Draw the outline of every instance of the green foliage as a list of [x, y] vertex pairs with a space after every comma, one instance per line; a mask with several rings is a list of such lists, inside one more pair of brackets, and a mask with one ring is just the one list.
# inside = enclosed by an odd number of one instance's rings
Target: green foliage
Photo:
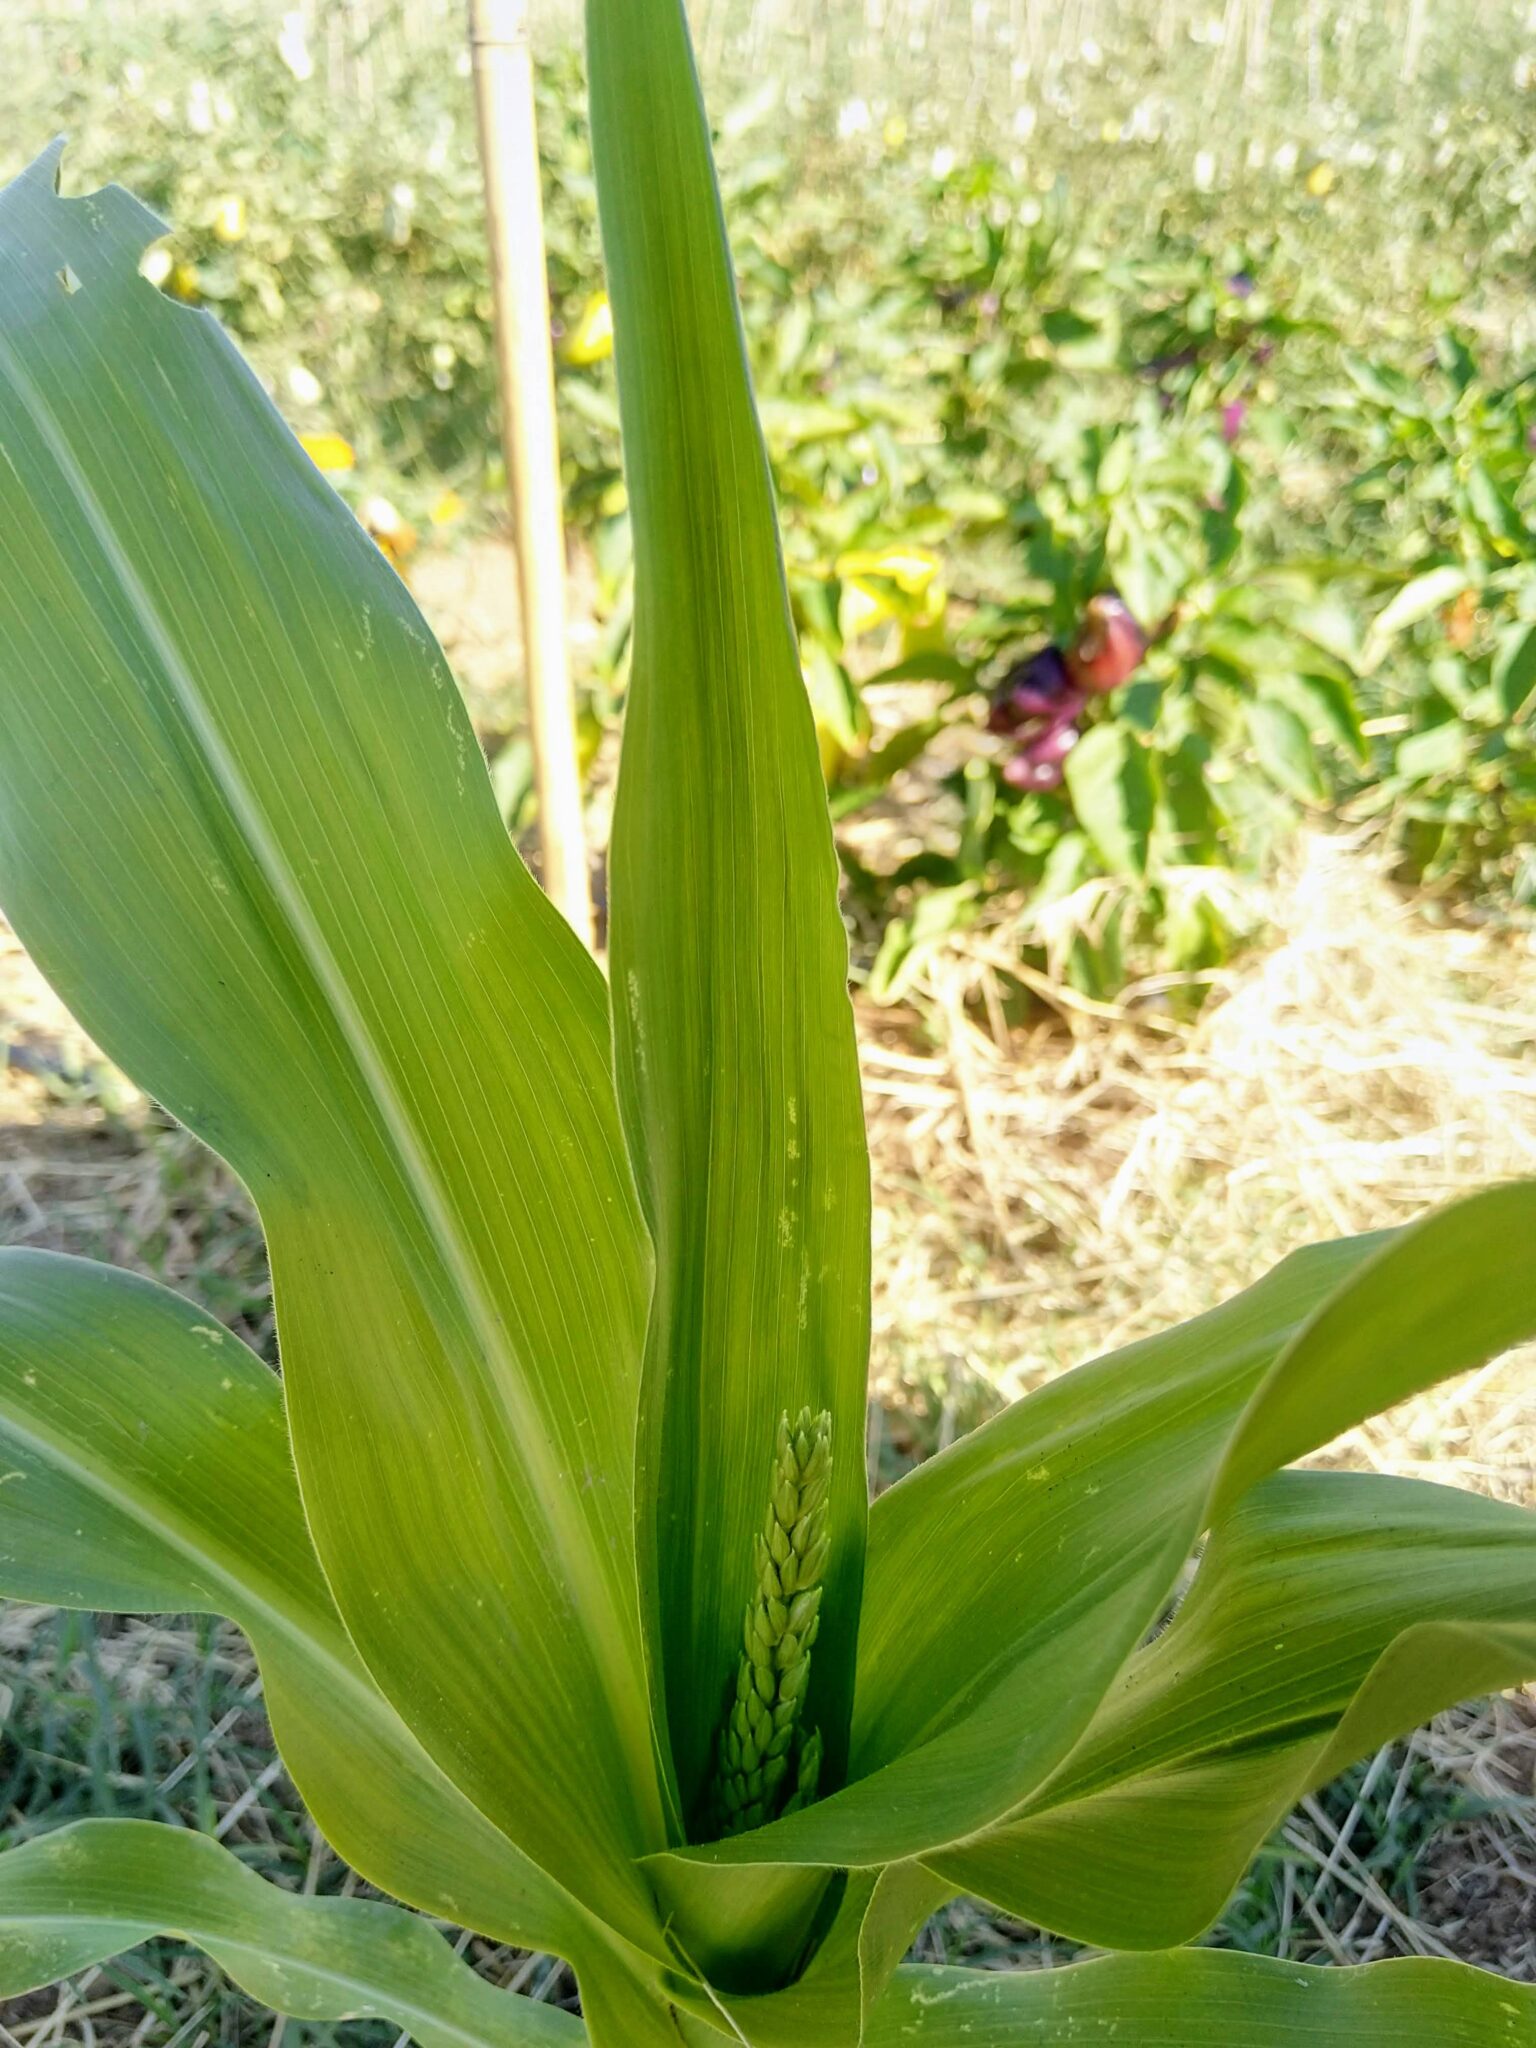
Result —
[[[1398, 1231], [1310, 1249], [1209, 1315], [1067, 1374], [870, 1500], [858, 1457], [868, 1328], [868, 1169], [828, 810], [685, 18], [678, 0], [590, 0], [592, 120], [634, 527], [633, 652], [612, 863], [611, 990], [515, 857], [454, 684], [403, 587], [304, 456], [215, 323], [159, 297], [136, 272], [156, 222], [121, 187], [63, 200], [51, 149], [0, 196], [0, 508], [13, 568], [0, 585], [0, 895], [30, 951], [106, 1052], [224, 1158], [253, 1194], [270, 1252], [283, 1379], [191, 1302], [102, 1264], [0, 1251], [0, 1589], [77, 1608], [225, 1613], [248, 1633], [292, 1780], [337, 1852], [402, 1906], [286, 1895], [199, 1833], [137, 1821], [82, 1823], [0, 1857], [0, 1996], [178, 1933], [280, 2010], [327, 2022], [360, 2010], [437, 2042], [824, 2048], [1106, 2030], [1144, 2044], [1177, 2039], [1529, 2039], [1531, 1996], [1458, 1967], [1328, 1979], [1241, 1955], [1147, 1955], [1200, 1935], [1298, 1793], [1462, 1695], [1536, 1674], [1536, 1515], [1421, 1483], [1284, 1470], [1363, 1418], [1536, 1334], [1536, 1182], [1493, 1188]], [[1150, 874], [1163, 797], [1158, 721], [1127, 709], [1099, 721], [1070, 784], [1084, 849], [1131, 880]], [[962, 1891], [1125, 1954], [1033, 1985], [897, 1968], [933, 1908]], [[583, 2020], [489, 1989], [407, 1908], [572, 1961]], [[707, 1800], [751, 1612], [746, 1746], [809, 1730], [791, 1798]], [[841, 572], [924, 633], [938, 607], [927, 559], [864, 548]], [[1295, 624], [1212, 600], [1197, 616], [1238, 669]], [[1274, 705], [1351, 708], [1320, 655]], [[1227, 496], [1186, 544], [1206, 568], [1230, 545]], [[1155, 580], [1177, 523], [1124, 519]], [[1084, 316], [1058, 305], [1039, 329], [1052, 350], [1089, 346]], [[1098, 434], [1089, 497], [1130, 487]]]
[[1346, 363], [1356, 388], [1350, 407], [1372, 458], [1351, 487], [1383, 557], [1404, 564], [1402, 583], [1371, 623], [1362, 654], [1366, 672], [1392, 670], [1391, 690], [1381, 692], [1391, 744], [1379, 783], [1365, 794], [1361, 806], [1390, 814], [1406, 867], [1420, 881], [1447, 888], [1478, 886], [1528, 904], [1536, 895], [1528, 848], [1536, 816], [1536, 545], [1527, 480], [1536, 415], [1536, 394], [1529, 376], [1497, 383], [1480, 366], [1467, 339], [1452, 329], [1439, 337], [1433, 365], [1410, 386], [1355, 358]]
[[[1381, 819], [1407, 877], [1508, 910], [1536, 900], [1529, 844], [1536, 801], [1526, 436], [1535, 422], [1518, 294], [1536, 206], [1533, 117], [1499, 39], [1438, 28], [1437, 63], [1405, 97], [1391, 52], [1361, 23], [1323, 56], [1330, 98], [1287, 55], [1281, 0], [1267, 90], [1244, 97], [1186, 41], [1131, 40], [1045, 88], [1031, 71], [1004, 96], [946, 46], [884, 50], [872, 81], [853, 16], [820, 45], [816, 89], [720, 35], [721, 145], [749, 348], [784, 518], [790, 598], [836, 818], [895, 805], [912, 854], [844, 860], [879, 954], [870, 987], [886, 997], [912, 985], [926, 933], [1001, 887], [1028, 890], [1025, 959], [1102, 996], [1146, 968], [1200, 974], [1244, 935], [1219, 869], [1260, 867], [1297, 818], [1335, 811]], [[156, 257], [168, 289], [219, 311], [301, 430], [341, 432], [358, 450], [353, 495], [390, 491], [418, 527], [492, 504], [499, 479], [479, 175], [456, 13], [381, 3], [312, 42], [260, 5], [99, 24], [79, 65], [65, 17], [36, 17], [0, 101], [20, 136], [47, 86], [58, 124], [80, 129], [83, 171], [120, 176], [175, 224]], [[634, 569], [578, 54], [552, 29], [542, 56], [540, 113], [569, 515], [590, 551], [599, 628], [587, 683], [598, 716], [617, 714], [629, 672]], [[1033, 645], [1070, 637], [1088, 595], [1114, 585], [1156, 638], [1141, 676], [1087, 713], [1113, 733], [1058, 790], [1017, 792], [1001, 776], [1007, 748], [974, 739], [985, 692]], [[517, 754], [507, 751], [500, 783], [509, 806], [522, 802]]]

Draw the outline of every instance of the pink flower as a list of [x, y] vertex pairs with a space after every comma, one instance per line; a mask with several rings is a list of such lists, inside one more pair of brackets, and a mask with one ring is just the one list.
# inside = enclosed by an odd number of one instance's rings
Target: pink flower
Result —
[[1039, 735], [1028, 740], [1023, 750], [1026, 756], [1038, 763], [1061, 763], [1080, 737], [1078, 727], [1070, 721], [1058, 721], [1046, 727]]
[[988, 721], [989, 730], [1001, 736], [1014, 736], [1032, 719], [1054, 716], [1072, 685], [1065, 659], [1059, 647], [1047, 645], [1010, 670], [993, 694]]

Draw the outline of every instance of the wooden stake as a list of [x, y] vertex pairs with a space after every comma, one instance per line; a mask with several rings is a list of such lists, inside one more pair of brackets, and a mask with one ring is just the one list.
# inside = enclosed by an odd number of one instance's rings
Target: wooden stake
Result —
[[565, 560], [532, 59], [528, 36], [526, 0], [469, 0], [469, 23], [493, 285], [503, 441], [520, 589], [528, 704], [545, 888], [585, 944], [592, 945], [592, 914], [566, 634]]
[[1400, 68], [1400, 81], [1406, 84], [1415, 82], [1417, 76], [1427, 21], [1427, 8], [1424, 0], [1410, 0]]

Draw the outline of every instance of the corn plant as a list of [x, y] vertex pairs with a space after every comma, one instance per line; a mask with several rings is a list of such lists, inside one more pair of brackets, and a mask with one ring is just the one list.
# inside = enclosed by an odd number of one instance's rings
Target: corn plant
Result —
[[[1297, 1795], [1446, 1702], [1536, 1673], [1536, 1518], [1432, 1484], [1285, 1467], [1374, 1411], [1536, 1333], [1536, 1185], [1498, 1187], [1404, 1229], [1307, 1250], [1210, 1315], [1071, 1372], [869, 1501], [863, 1460], [870, 1193], [832, 844], [685, 20], [679, 0], [590, 0], [591, 110], [636, 539], [635, 652], [612, 854], [607, 982], [518, 863], [452, 678], [403, 587], [307, 461], [212, 320], [159, 296], [137, 270], [157, 223], [120, 188], [61, 199], [52, 149], [0, 197], [0, 894], [33, 957], [104, 1049], [242, 1176], [271, 1249], [282, 1379], [187, 1301], [118, 1270], [18, 1248], [0, 1254], [0, 1586], [13, 1597], [107, 1610], [222, 1612], [252, 1639], [277, 1746], [321, 1833], [392, 1905], [285, 1893], [198, 1833], [148, 1822], [84, 1821], [0, 1857], [0, 1995], [18, 1993], [168, 1931], [202, 1947], [262, 2001], [304, 2019], [379, 2015], [431, 2048], [734, 2042], [777, 2048], [1058, 2042], [1482, 2044], [1536, 2040], [1533, 1994], [1453, 1963], [1326, 1971], [1189, 1949]], [[901, 1967], [924, 1918], [960, 1892], [1120, 1955], [1041, 1975]], [[453, 1954], [433, 1920], [570, 1958], [584, 2018], [495, 1990]]]

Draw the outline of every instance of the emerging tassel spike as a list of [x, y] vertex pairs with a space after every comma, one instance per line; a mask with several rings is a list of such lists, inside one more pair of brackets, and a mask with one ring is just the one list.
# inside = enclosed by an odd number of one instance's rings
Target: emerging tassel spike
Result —
[[810, 1653], [816, 1638], [829, 1541], [827, 1531], [831, 1462], [831, 1416], [825, 1411], [814, 1417], [806, 1407], [792, 1424], [787, 1413], [780, 1420], [765, 1527], [755, 1544], [757, 1587], [744, 1619], [743, 1648], [734, 1691], [718, 1741], [709, 1817], [716, 1836], [737, 1835], [808, 1803], [816, 1796], [822, 1749], [819, 1731], [804, 1732], [800, 1725], [801, 1706], [810, 1674]]
[[792, 1813], [813, 1802], [817, 1795], [823, 1752], [820, 1730], [815, 1728], [801, 1739], [797, 1755], [796, 1786], [783, 1805], [784, 1814]]

